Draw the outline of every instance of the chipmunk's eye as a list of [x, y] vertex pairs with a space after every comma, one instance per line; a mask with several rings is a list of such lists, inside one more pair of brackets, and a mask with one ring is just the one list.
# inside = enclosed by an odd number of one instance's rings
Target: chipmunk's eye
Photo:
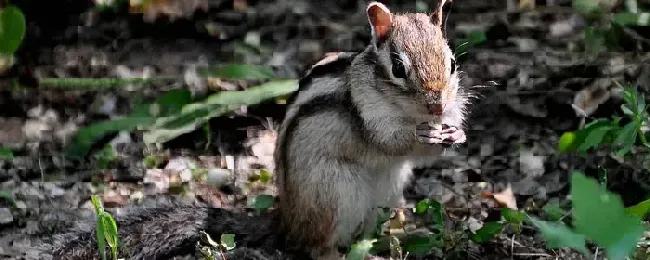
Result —
[[455, 73], [456, 69], [456, 62], [454, 58], [453, 57], [449, 60], [451, 60], [451, 74], [453, 75]]
[[398, 54], [394, 52], [391, 52], [390, 56], [392, 65], [392, 72], [395, 78], [406, 78], [406, 69], [402, 60]]

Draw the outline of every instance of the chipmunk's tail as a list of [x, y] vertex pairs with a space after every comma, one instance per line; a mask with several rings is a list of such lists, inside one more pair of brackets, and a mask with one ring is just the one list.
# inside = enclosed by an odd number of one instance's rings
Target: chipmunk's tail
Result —
[[[174, 206], [161, 208], [134, 208], [131, 213], [115, 218], [118, 229], [118, 234], [121, 245], [118, 256], [125, 259], [171, 259], [175, 256], [190, 255], [195, 252], [195, 245], [201, 238], [201, 231], [207, 232], [214, 241], [219, 241], [221, 234], [235, 234], [235, 240], [237, 247], [251, 247], [265, 250], [277, 248], [277, 236], [273, 227], [274, 211], [256, 216], [252, 216], [241, 210], [187, 206]], [[58, 234], [42, 244], [37, 252], [33, 252], [26, 259], [68, 259], [73, 260], [101, 259], [98, 251], [96, 230], [93, 224], [62, 234]], [[110, 248], [106, 244], [106, 253], [110, 252]]]

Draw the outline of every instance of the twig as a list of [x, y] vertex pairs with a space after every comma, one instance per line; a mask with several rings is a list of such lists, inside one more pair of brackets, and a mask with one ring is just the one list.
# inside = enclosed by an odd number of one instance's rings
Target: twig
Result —
[[42, 78], [38, 80], [39, 82], [39, 86], [43, 87], [64, 88], [112, 88], [119, 87], [130, 84], [139, 84], [148, 83], [160, 80], [163, 78], [158, 78], [154, 79], [150, 78], [129, 78], [125, 79], [119, 78]]
[[552, 257], [551, 255], [544, 253], [516, 253], [513, 255], [520, 256], [539, 256], [548, 257]]

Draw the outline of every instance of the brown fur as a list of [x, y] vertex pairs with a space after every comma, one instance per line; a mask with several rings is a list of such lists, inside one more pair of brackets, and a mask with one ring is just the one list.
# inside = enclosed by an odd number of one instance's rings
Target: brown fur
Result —
[[391, 37], [391, 41], [405, 51], [412, 63], [413, 70], [417, 74], [417, 78], [424, 87], [430, 91], [441, 92], [448, 83], [448, 73], [445, 72], [445, 55], [441, 52], [446, 46], [446, 42], [439, 40], [441, 39], [442, 31], [440, 27], [429, 26], [431, 17], [425, 14], [409, 14], [395, 15], [393, 21], [393, 33]]

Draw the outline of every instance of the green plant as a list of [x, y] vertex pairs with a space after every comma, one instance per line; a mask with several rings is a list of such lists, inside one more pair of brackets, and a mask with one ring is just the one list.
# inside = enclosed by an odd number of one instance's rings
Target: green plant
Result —
[[117, 225], [114, 219], [109, 213], [104, 211], [101, 200], [94, 194], [91, 199], [97, 218], [97, 225], [96, 223], [98, 249], [103, 260], [107, 259], [106, 258], [105, 251], [105, 243], [107, 243], [111, 249], [111, 254], [114, 260], [117, 260], [117, 253], [119, 240], [118, 237]]
[[10, 159], [14, 158], [14, 156], [13, 152], [9, 148], [1, 147], [0, 148], [0, 159]]
[[561, 137], [558, 144], [558, 150], [562, 152], [571, 152], [576, 151], [584, 155], [589, 149], [596, 148], [603, 143], [614, 145], [617, 156], [623, 156], [629, 153], [638, 138], [642, 145], [650, 150], [650, 145], [647, 140], [646, 134], [643, 133], [641, 129], [643, 125], [647, 125], [650, 121], [647, 110], [648, 106], [643, 95], [639, 94], [636, 88], [624, 87], [623, 95], [625, 103], [621, 107], [623, 113], [630, 121], [622, 127], [620, 124], [622, 117], [614, 117], [610, 120], [606, 119], [598, 119], [593, 121], [586, 125], [584, 129], [564, 133]]
[[[226, 114], [243, 105], [254, 105], [268, 99], [286, 95], [297, 90], [297, 80], [288, 80], [276, 79], [243, 91], [222, 91], [209, 96], [202, 100], [193, 100], [189, 91], [185, 89], [170, 91], [152, 103], [139, 105], [130, 115], [122, 118], [96, 123], [81, 129], [75, 135], [72, 142], [65, 149], [66, 156], [73, 157], [81, 157], [87, 154], [95, 141], [109, 133], [119, 131], [129, 131], [137, 129], [144, 130], [144, 142], [148, 144], [161, 144], [183, 134], [193, 131], [214, 117]], [[262, 68], [257, 68], [253, 66], [223, 66], [224, 71], [213, 70], [210, 72], [223, 76], [230, 76], [234, 78], [244, 77], [245, 73], [250, 73], [255, 78], [262, 78], [270, 72]]]
[[8, 5], [1, 9], [0, 10], [0, 53], [9, 54], [13, 54], [21, 45], [25, 35], [26, 29], [26, 23], [24, 15], [20, 9], [13, 5]]
[[116, 160], [117, 156], [117, 154], [113, 147], [109, 144], [105, 144], [103, 151], [102, 149], [98, 155], [98, 167], [101, 169], [107, 169], [112, 162]]
[[571, 186], [573, 229], [563, 222], [563, 218], [567, 214], [556, 205], [550, 205], [545, 211], [549, 212], [550, 221], [544, 221], [519, 211], [504, 208], [501, 215], [505, 218], [500, 221], [488, 222], [471, 238], [477, 242], [485, 242], [501, 232], [506, 225], [517, 227], [526, 222], [531, 224], [539, 230], [546, 242], [549, 249], [567, 247], [573, 248], [586, 255], [590, 254], [585, 245], [586, 239], [605, 249], [609, 259], [615, 260], [624, 259], [636, 246], [636, 242], [642, 236], [644, 229], [639, 214], [646, 214], [650, 208], [650, 203], [646, 202], [642, 205], [638, 206], [633, 209], [625, 209], [619, 195], [610, 192], [601, 184], [594, 179], [586, 177], [582, 172], [574, 171], [571, 180]]

